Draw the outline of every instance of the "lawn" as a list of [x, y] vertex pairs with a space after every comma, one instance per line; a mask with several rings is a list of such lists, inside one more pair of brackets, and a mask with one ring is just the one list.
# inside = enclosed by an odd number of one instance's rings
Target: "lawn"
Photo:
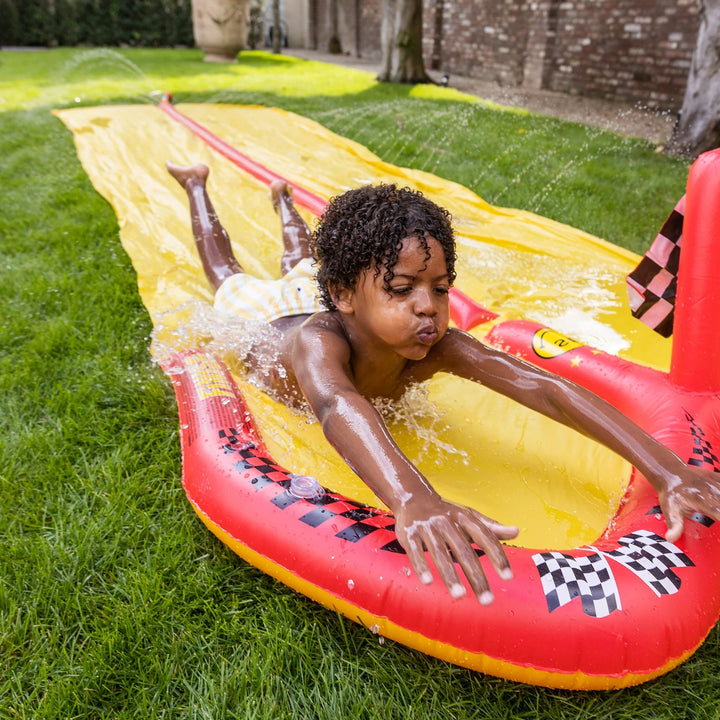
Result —
[[203, 64], [198, 51], [60, 49], [34, 52], [0, 52], [0, 313], [0, 689], [0, 718], [34, 718], [325, 718], [713, 718], [720, 715], [718, 629], [688, 662], [666, 676], [636, 688], [606, 693], [565, 692], [519, 685], [453, 667], [378, 637], [304, 599], [239, 560], [202, 526], [183, 494], [175, 402], [171, 387], [149, 356], [150, 322], [137, 294], [134, 271], [120, 246], [114, 212], [94, 190], [78, 161], [70, 134], [50, 112], [53, 108], [115, 103], [154, 103], [167, 90], [179, 101], [276, 105], [302, 114], [369, 147], [386, 161], [430, 171], [468, 186], [491, 203], [534, 210], [641, 253], [683, 191], [688, 163], [661, 155], [650, 143], [472, 100], [450, 89], [378, 85], [368, 73], [260, 53], [244, 53], [236, 66]]

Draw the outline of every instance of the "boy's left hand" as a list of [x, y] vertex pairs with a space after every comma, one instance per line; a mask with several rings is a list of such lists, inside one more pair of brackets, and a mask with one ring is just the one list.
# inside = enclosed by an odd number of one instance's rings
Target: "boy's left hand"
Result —
[[665, 477], [659, 482], [658, 497], [667, 525], [666, 540], [674, 542], [683, 534], [684, 518], [698, 512], [711, 518], [716, 521], [720, 521], [720, 473], [683, 464], [679, 472]]

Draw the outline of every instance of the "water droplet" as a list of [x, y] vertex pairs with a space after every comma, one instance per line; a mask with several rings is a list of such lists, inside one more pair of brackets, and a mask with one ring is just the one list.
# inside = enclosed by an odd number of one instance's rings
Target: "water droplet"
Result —
[[351, 579], [349, 579], [347, 583], [349, 589], [353, 589], [355, 585], [354, 581]]

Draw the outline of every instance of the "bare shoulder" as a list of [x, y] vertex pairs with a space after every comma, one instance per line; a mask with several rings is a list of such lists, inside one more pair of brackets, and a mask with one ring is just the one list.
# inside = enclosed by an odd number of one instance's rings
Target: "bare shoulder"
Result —
[[293, 345], [296, 350], [300, 350], [304, 347], [312, 347], [318, 349], [323, 346], [328, 345], [336, 351], [341, 348], [350, 353], [350, 346], [343, 326], [336, 312], [320, 312], [311, 316], [297, 328], [292, 339]]
[[299, 387], [315, 412], [333, 402], [340, 392], [351, 392], [355, 389], [351, 369], [352, 350], [344, 328], [336, 312], [322, 312], [311, 316], [298, 327], [292, 340], [292, 371]]
[[266, 344], [257, 345], [247, 359], [254, 372], [266, 387], [288, 404], [297, 405], [302, 397], [301, 378], [307, 381], [308, 374], [325, 373], [331, 368], [345, 369], [349, 364], [350, 350], [341, 325], [331, 312], [322, 312], [309, 316], [290, 316], [271, 323], [276, 332]]
[[332, 311], [322, 311], [309, 316], [301, 326], [306, 329], [312, 329], [337, 333], [343, 333], [342, 325], [338, 317], [339, 313]]

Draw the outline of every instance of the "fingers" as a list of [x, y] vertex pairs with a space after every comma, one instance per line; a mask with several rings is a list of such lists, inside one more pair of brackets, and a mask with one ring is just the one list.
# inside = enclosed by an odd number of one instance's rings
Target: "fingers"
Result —
[[510, 565], [504, 550], [498, 539], [510, 539], [516, 537], [518, 533], [518, 528], [511, 526], [506, 526], [487, 519], [479, 520], [474, 518], [464, 519], [463, 526], [465, 531], [475, 544], [485, 552], [499, 577], [506, 581], [512, 579], [513, 575]]
[[665, 537], [668, 542], [675, 543], [681, 536], [683, 532], [683, 524], [682, 520], [672, 524], [668, 524], [668, 528]]
[[422, 584], [430, 584], [433, 579], [425, 554], [426, 548], [443, 581], [452, 597], [456, 599], [465, 595], [466, 591], [458, 576], [448, 549], [446, 543], [437, 539], [437, 533], [429, 529], [421, 530], [422, 525], [415, 526], [408, 532], [398, 532], [398, 539], [407, 552], [409, 561]]
[[466, 595], [466, 589], [458, 574], [458, 563], [480, 604], [490, 604], [494, 597], [476, 551], [470, 543], [475, 542], [487, 555], [500, 578], [510, 580], [513, 575], [506, 556], [497, 537], [508, 538], [516, 537], [518, 531], [516, 527], [506, 526], [484, 518], [468, 508], [457, 508], [458, 514], [437, 516], [428, 521], [415, 523], [409, 528], [397, 528], [399, 541], [406, 551], [411, 564], [421, 582], [427, 584], [433, 580], [425, 552], [426, 549], [443, 582], [454, 599]]
[[397, 526], [396, 531], [398, 540], [407, 553], [410, 564], [421, 582], [426, 585], [432, 583], [433, 577], [427, 562], [422, 541], [415, 532], [409, 533], [402, 528]]
[[667, 501], [663, 504], [663, 513], [667, 526], [667, 530], [665, 536], [668, 541], [673, 543], [677, 541], [683, 533], [684, 523], [683, 513], [679, 511], [675, 502]]
[[684, 519], [697, 511], [720, 522], [720, 478], [715, 472], [704, 469], [692, 468], [686, 465], [684, 475], [681, 479], [658, 494], [667, 526], [666, 539], [670, 542], [676, 542], [681, 536], [684, 529]]
[[516, 526], [508, 526], [486, 519], [484, 523], [493, 533], [497, 539], [505, 540], [514, 539], [519, 533], [519, 528]]
[[448, 526], [439, 538], [435, 532], [428, 533], [425, 541], [426, 546], [443, 581], [453, 598], [463, 597], [466, 593], [465, 587], [460, 580], [450, 550], [462, 568], [478, 600], [483, 604], [490, 604], [493, 599], [488, 583], [477, 556], [465, 538], [452, 526]]

